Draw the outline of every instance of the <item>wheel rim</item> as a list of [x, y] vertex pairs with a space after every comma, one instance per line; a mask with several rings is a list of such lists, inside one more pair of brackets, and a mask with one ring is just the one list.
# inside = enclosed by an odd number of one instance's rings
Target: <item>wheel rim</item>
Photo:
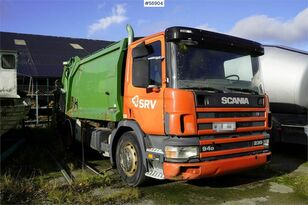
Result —
[[138, 160], [136, 148], [130, 143], [128, 143], [121, 149], [120, 154], [120, 165], [122, 169], [127, 176], [132, 176], [136, 173], [137, 169]]

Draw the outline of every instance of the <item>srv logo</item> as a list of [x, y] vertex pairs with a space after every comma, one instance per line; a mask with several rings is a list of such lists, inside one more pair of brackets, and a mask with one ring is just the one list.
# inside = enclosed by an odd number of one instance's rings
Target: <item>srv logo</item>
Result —
[[132, 102], [135, 107], [147, 109], [154, 109], [157, 102], [157, 100], [153, 100], [139, 99], [139, 96], [137, 95], [132, 98]]
[[238, 97], [222, 97], [221, 99], [221, 103], [224, 104], [249, 104], [249, 102], [248, 98]]

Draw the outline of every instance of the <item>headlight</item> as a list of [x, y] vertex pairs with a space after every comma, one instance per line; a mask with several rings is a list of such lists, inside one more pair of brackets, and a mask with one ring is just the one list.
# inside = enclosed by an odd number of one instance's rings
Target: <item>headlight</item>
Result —
[[171, 159], [182, 159], [195, 158], [199, 157], [199, 153], [198, 148], [197, 146], [188, 146], [184, 147], [174, 146], [166, 146], [165, 149], [165, 157]]

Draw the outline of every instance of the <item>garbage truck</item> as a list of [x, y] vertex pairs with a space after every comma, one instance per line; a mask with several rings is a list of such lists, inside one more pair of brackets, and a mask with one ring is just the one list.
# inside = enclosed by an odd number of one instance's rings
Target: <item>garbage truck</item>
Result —
[[308, 52], [302, 51], [287, 47], [274, 45], [264, 45], [264, 55], [260, 57], [260, 76], [258, 84], [262, 91], [269, 95], [270, 105], [270, 109], [272, 113], [273, 127], [271, 134], [274, 143], [279, 142], [299, 144], [307, 145], [308, 133], [308, 114], [307, 116], [308, 108]]
[[258, 88], [253, 86], [252, 81], [258, 69], [258, 57], [264, 53], [263, 47], [259, 43], [227, 35], [188, 27], [170, 27], [163, 32], [140, 38], [135, 38], [132, 27], [127, 25], [128, 37], [82, 59], [75, 57], [64, 63], [64, 69], [62, 79], [58, 86], [59, 103], [57, 121], [68, 143], [77, 140], [100, 152], [103, 156], [110, 157], [111, 164], [116, 167], [123, 181], [130, 186], [138, 186], [148, 178], [176, 180], [188, 180], [221, 175], [237, 172], [261, 166], [269, 162], [271, 158], [268, 130], [271, 126], [271, 116], [267, 95], [259, 93]]

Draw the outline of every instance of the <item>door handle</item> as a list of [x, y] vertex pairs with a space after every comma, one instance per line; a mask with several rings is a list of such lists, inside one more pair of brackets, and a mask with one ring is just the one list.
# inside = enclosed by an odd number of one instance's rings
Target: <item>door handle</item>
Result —
[[147, 89], [147, 93], [150, 92], [156, 92], [156, 93], [160, 92], [160, 87], [156, 85], [150, 85], [145, 89]]

